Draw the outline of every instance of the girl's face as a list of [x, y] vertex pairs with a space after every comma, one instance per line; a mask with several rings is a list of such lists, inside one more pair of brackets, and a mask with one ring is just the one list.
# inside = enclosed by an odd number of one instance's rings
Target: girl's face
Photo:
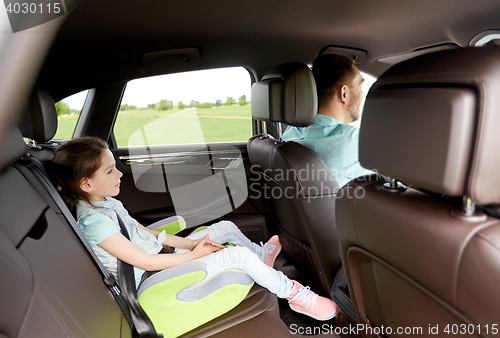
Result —
[[112, 197], [118, 195], [120, 188], [120, 179], [123, 174], [116, 169], [114, 157], [109, 149], [104, 149], [101, 154], [101, 167], [89, 178], [83, 178], [80, 185], [81, 189], [88, 194], [90, 201], [103, 201], [105, 197]]

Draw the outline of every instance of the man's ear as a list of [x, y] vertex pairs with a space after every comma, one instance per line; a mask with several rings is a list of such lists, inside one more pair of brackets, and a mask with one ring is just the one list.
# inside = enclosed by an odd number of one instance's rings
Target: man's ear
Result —
[[90, 183], [89, 179], [84, 177], [80, 181], [79, 187], [80, 185], [80, 189], [86, 193], [90, 193], [92, 189], [92, 187]]
[[340, 98], [343, 103], [347, 103], [348, 101], [349, 92], [348, 91], [348, 87], [346, 85], [342, 85], [341, 87], [340, 85], [339, 92]]

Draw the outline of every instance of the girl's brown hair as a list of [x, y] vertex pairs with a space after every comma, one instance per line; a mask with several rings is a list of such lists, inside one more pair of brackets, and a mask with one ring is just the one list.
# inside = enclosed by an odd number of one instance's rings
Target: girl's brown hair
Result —
[[101, 156], [104, 150], [108, 148], [107, 143], [101, 139], [96, 137], [81, 137], [70, 140], [57, 148], [52, 159], [45, 163], [49, 176], [59, 192], [61, 196], [73, 214], [75, 214], [77, 201], [82, 200], [91, 203], [89, 196], [80, 188], [81, 179], [86, 178], [91, 178], [101, 165]]

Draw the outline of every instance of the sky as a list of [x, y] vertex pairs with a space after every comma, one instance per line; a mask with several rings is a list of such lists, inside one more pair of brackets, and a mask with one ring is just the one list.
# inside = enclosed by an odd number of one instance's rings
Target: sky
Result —
[[[227, 97], [230, 96], [237, 101], [241, 95], [245, 95], [248, 102], [251, 98], [251, 83], [250, 76], [247, 70], [241, 67], [226, 68], [164, 75], [133, 80], [128, 83], [121, 103], [141, 107], [146, 107], [152, 103], [156, 103], [163, 99], [172, 100], [176, 106], [179, 100], [188, 105], [192, 99], [201, 102], [210, 102], [215, 103], [217, 99], [225, 102]], [[86, 97], [86, 92], [77, 94], [62, 100], [69, 104], [71, 109], [81, 109]]]
[[[141, 107], [146, 107], [152, 103], [156, 103], [163, 99], [171, 100], [176, 106], [179, 100], [188, 105], [192, 99], [201, 102], [208, 102], [215, 103], [217, 99], [225, 102], [227, 97], [230, 96], [237, 101], [241, 95], [246, 95], [246, 100], [251, 102], [251, 80], [247, 70], [241, 67], [233, 67], [164, 75], [133, 80], [128, 83], [124, 96], [121, 103]], [[85, 100], [87, 90], [63, 99], [72, 109], [80, 110]], [[363, 89], [366, 94], [376, 78], [362, 73], [365, 80], [363, 84]]]

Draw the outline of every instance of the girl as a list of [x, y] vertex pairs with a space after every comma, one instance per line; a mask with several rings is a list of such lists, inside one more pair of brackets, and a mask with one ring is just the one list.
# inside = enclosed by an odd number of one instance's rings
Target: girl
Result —
[[[286, 298], [294, 311], [305, 314], [318, 320], [328, 320], [335, 316], [336, 306], [332, 300], [319, 296], [297, 282], [289, 279], [281, 272], [272, 268], [275, 259], [281, 249], [278, 237], [274, 235], [263, 247], [253, 243], [230, 221], [221, 221], [185, 238], [147, 229], [130, 216], [121, 203], [112, 197], [118, 195], [122, 173], [116, 169], [114, 157], [104, 140], [94, 137], [84, 137], [71, 140], [60, 146], [55, 152], [53, 158], [47, 165], [49, 173], [62, 197], [75, 215], [80, 226], [97, 256], [117, 279], [117, 258], [134, 266], [137, 287], [146, 271], [153, 271], [167, 269], [195, 260], [201, 260], [206, 264], [207, 270], [206, 280], [226, 269], [239, 269], [245, 272], [258, 284], [268, 289], [281, 298]], [[120, 215], [129, 233], [130, 241], [121, 234], [116, 214]], [[173, 254], [159, 254], [164, 245], [176, 248]], [[224, 248], [220, 243], [232, 242], [237, 246]]]

